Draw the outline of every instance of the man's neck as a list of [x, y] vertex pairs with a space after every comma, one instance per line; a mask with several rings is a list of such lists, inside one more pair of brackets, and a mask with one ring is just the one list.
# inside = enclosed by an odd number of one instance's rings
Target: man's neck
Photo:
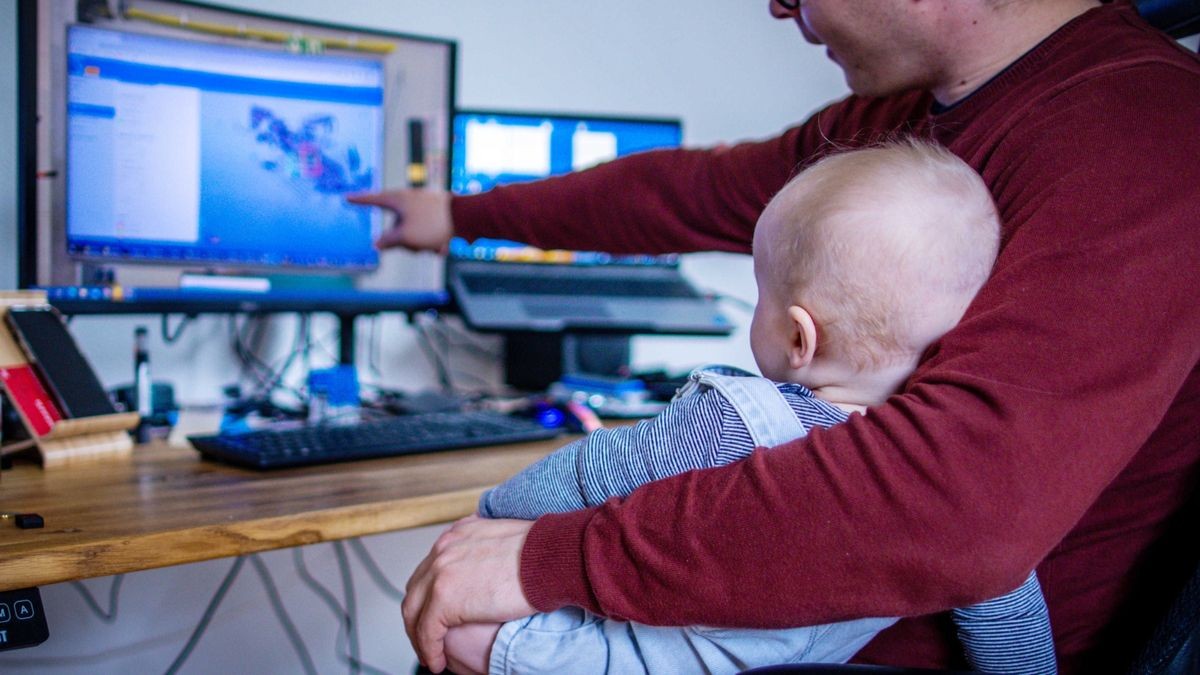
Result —
[[1015, 0], [1010, 2], [978, 3], [976, 14], [956, 15], [951, 31], [957, 38], [950, 48], [956, 50], [946, 58], [948, 66], [939, 83], [930, 89], [939, 104], [950, 106], [967, 97], [1071, 20], [1100, 4], [1097, 0], [1062, 0], [1049, 2], [1041, 0]]

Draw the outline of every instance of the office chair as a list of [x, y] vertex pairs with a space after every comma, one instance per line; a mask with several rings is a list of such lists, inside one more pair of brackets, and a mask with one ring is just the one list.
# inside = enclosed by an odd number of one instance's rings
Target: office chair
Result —
[[1129, 675], [1194, 675], [1200, 672], [1200, 565], [1176, 599], [1129, 670]]
[[1200, 0], [1134, 0], [1134, 4], [1140, 14], [1147, 22], [1176, 39], [1190, 36], [1200, 32]]

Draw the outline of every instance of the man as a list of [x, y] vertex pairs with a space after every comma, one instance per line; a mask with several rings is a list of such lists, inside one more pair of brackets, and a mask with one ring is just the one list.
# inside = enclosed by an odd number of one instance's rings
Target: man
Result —
[[1010, 590], [1035, 566], [1045, 588], [1063, 672], [1111, 671], [1126, 663], [1198, 558], [1188, 506], [1200, 471], [1200, 232], [1195, 216], [1200, 187], [1200, 63], [1142, 22], [1126, 1], [1104, 5], [1088, 0], [813, 0], [801, 3], [774, 1], [773, 16], [796, 21], [807, 40], [824, 44], [855, 93], [774, 139], [720, 150], [646, 153], [563, 178], [451, 201], [442, 194], [390, 193], [366, 200], [401, 212], [403, 224], [380, 243], [438, 249], [451, 234], [503, 236], [545, 246], [585, 240], [613, 251], [747, 250], [757, 212], [795, 170], [837, 147], [853, 147], [911, 132], [940, 142], [980, 172], [996, 200], [1005, 229], [995, 271], [958, 326], [930, 349], [903, 394], [836, 427], [727, 466], [666, 479], [598, 508], [525, 522], [466, 520], [445, 533], [410, 581], [404, 621], [423, 661], [435, 670], [445, 665], [441, 641], [448, 627], [575, 605], [606, 616], [652, 624], [782, 627], [870, 616], [933, 616], [902, 621], [865, 648], [862, 659], [931, 667], [951, 663], [951, 640], [940, 612]]

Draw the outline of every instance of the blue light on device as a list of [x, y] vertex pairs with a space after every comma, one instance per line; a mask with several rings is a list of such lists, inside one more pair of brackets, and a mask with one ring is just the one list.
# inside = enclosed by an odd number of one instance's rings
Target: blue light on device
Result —
[[334, 408], [349, 406], [356, 406], [360, 403], [357, 371], [353, 365], [343, 365], [321, 370], [314, 370], [309, 374], [307, 382], [310, 393], [315, 397], [320, 397], [329, 407]]
[[561, 428], [566, 422], [566, 418], [563, 412], [559, 409], [553, 406], [546, 404], [538, 404], [535, 418], [544, 428]]

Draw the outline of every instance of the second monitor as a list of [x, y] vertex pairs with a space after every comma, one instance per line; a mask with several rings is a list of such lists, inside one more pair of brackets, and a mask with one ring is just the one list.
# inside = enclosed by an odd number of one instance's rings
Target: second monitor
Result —
[[618, 157], [645, 150], [678, 147], [682, 141], [682, 125], [678, 119], [477, 110], [459, 110], [454, 117], [451, 174], [451, 190], [457, 194], [476, 194], [504, 184], [530, 181], [584, 169]]

